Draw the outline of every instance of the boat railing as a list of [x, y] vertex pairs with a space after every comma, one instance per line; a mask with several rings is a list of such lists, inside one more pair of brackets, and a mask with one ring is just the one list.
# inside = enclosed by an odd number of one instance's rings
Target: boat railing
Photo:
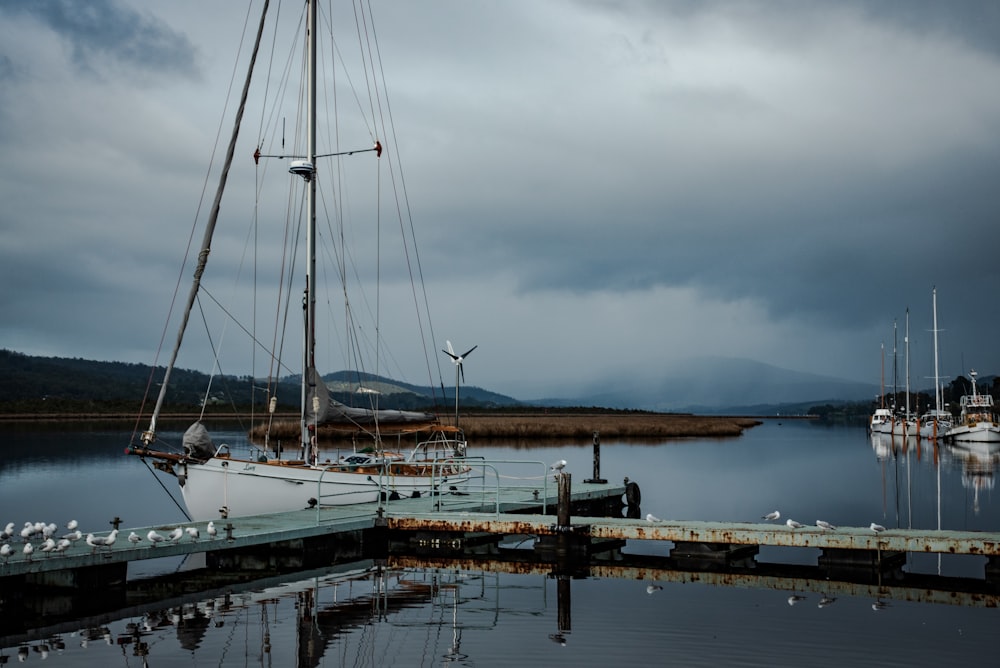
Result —
[[550, 475], [547, 464], [541, 461], [525, 460], [486, 459], [481, 457], [465, 457], [459, 461], [468, 470], [461, 477], [461, 482], [454, 485], [456, 489], [444, 489], [451, 486], [456, 476], [447, 474], [456, 465], [452, 459], [438, 459], [431, 463], [433, 478], [445, 480], [433, 494], [433, 511], [442, 512], [458, 506], [467, 507], [470, 497], [477, 499], [484, 506], [491, 506], [490, 512], [498, 516], [503, 508], [505, 492], [531, 490], [533, 497], [541, 502], [543, 515], [547, 510], [546, 501], [549, 495]]

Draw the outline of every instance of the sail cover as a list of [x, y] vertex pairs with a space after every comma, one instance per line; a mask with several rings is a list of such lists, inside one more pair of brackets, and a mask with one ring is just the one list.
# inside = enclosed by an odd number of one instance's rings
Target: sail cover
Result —
[[[409, 424], [436, 421], [437, 417], [433, 414], [424, 412], [351, 407], [330, 398], [328, 388], [313, 367], [309, 372], [309, 400], [306, 406], [306, 422], [312, 424], [368, 425], [375, 424]], [[318, 406], [318, 412], [314, 409]]]
[[205, 426], [200, 421], [192, 424], [185, 432], [182, 438], [182, 443], [186, 454], [190, 457], [201, 459], [208, 459], [214, 455], [215, 449], [211, 438]]

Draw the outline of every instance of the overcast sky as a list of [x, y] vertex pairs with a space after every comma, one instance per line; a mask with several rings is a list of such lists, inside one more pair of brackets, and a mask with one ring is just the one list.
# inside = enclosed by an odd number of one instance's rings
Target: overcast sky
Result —
[[[910, 314], [912, 375], [923, 379], [932, 373], [931, 289], [937, 286], [942, 375], [951, 378], [972, 366], [983, 374], [1000, 373], [1000, 7], [997, 2], [604, 1], [371, 1], [430, 303], [436, 350], [449, 338], [459, 351], [479, 345], [466, 364], [466, 382], [524, 399], [574, 393], [613, 378], [646, 378], [668, 373], [673, 362], [704, 356], [742, 357], [800, 371], [878, 383], [881, 343], [891, 353], [894, 320]], [[223, 108], [247, 9], [244, 3], [7, 0], [0, 13], [0, 347], [31, 354], [149, 363], [153, 361], [217, 132], [230, 132]], [[236, 154], [252, 180], [253, 127]], [[204, 360], [182, 357], [181, 366], [206, 369]], [[294, 1], [282, 9], [283, 21], [301, 11]], [[418, 371], [403, 370], [410, 382], [427, 382]], [[241, 210], [228, 198], [222, 211]]]

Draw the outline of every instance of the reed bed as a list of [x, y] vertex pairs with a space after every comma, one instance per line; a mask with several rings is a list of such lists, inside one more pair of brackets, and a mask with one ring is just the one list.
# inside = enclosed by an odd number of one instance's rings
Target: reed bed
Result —
[[[591, 442], [596, 431], [602, 439], [662, 439], [696, 437], [733, 437], [741, 435], [745, 429], [761, 424], [759, 419], [744, 417], [638, 413], [616, 414], [576, 414], [502, 415], [465, 415], [460, 418], [460, 425], [469, 441], [518, 440], [565, 440], [581, 442]], [[300, 430], [296, 420], [281, 420], [274, 423], [271, 429], [271, 438], [296, 439]], [[320, 426], [318, 437], [323, 442], [350, 440], [354, 435]], [[256, 425], [250, 432], [251, 439], [263, 438], [263, 425]]]

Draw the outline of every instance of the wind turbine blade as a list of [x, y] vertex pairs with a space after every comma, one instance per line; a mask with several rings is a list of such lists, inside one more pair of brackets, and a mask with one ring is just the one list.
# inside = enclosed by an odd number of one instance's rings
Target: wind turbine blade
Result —
[[458, 370], [459, 368], [462, 383], [464, 384], [464, 367], [461, 362], [458, 362]]
[[454, 358], [456, 356], [450, 340], [446, 340], [447, 353]]
[[464, 359], [466, 357], [478, 347], [478, 345], [475, 345], [463, 354], [460, 356]]
[[458, 363], [459, 359], [459, 357], [448, 351], [442, 349], [442, 353], [443, 352], [447, 355], [449, 355], [455, 363]]

